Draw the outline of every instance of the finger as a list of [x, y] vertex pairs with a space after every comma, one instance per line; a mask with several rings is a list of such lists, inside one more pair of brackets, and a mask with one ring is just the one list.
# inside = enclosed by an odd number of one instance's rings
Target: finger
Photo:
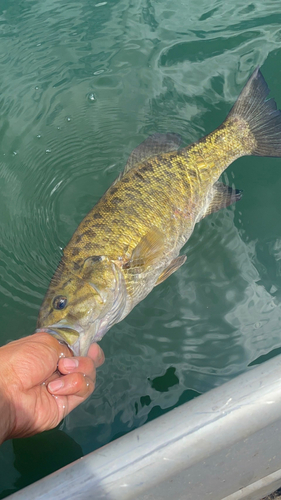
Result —
[[92, 343], [89, 349], [87, 356], [91, 358], [94, 362], [96, 368], [100, 366], [104, 363], [105, 359], [104, 353], [100, 346], [98, 344], [94, 343]]
[[54, 395], [59, 396], [71, 396], [75, 395], [86, 399], [93, 391], [95, 387], [95, 381], [85, 376], [81, 373], [73, 373], [55, 380], [49, 383], [47, 387], [49, 392]]
[[57, 369], [55, 372], [44, 381], [42, 385], [43, 385], [47, 386], [50, 382], [59, 378], [63, 376]]
[[58, 359], [62, 357], [69, 357], [73, 355], [72, 351], [68, 348], [67, 344], [63, 342], [61, 342], [56, 338], [46, 332], [38, 332], [29, 337], [29, 339], [33, 341], [35, 343], [43, 344], [51, 348], [55, 352]]
[[63, 358], [59, 360], [58, 367], [60, 373], [65, 374], [79, 372], [87, 376], [93, 380], [95, 379], [96, 373], [94, 361], [89, 357], [74, 357], [72, 358]]

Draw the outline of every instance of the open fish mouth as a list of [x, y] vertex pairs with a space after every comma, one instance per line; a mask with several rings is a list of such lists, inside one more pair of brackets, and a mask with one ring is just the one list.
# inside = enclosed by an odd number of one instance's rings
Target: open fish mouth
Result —
[[41, 333], [43, 332], [48, 333], [58, 339], [62, 343], [66, 344], [71, 351], [72, 351], [75, 356], [79, 355], [80, 351], [80, 337], [79, 326], [77, 329], [67, 325], [59, 323], [42, 328], [37, 328], [34, 333]]

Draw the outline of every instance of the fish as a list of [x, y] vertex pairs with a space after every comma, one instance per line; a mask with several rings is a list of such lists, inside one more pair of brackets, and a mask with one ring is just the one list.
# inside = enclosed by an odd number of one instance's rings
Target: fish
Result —
[[225, 120], [217, 129], [189, 146], [181, 148], [181, 137], [175, 133], [155, 134], [149, 137], [132, 151], [123, 171], [78, 226], [71, 239], [64, 249], [63, 255], [51, 281], [39, 312], [36, 331], [49, 333], [68, 345], [75, 356], [86, 355], [91, 344], [100, 340], [113, 325], [123, 320], [135, 306], [149, 294], [153, 288], [163, 282], [186, 262], [186, 256], [179, 253], [190, 237], [196, 224], [205, 217], [240, 200], [242, 192], [220, 182], [219, 178], [226, 168], [239, 157], [250, 155], [274, 157], [281, 157], [281, 113], [274, 99], [267, 99], [269, 89], [259, 68], [255, 69]]

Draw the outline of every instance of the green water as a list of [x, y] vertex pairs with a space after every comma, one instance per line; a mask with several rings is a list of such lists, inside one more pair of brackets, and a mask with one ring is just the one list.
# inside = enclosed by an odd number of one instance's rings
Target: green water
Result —
[[[0, 2], [0, 206], [0, 287], [1, 343], [33, 333], [41, 301], [64, 247], [78, 224], [122, 169], [131, 150], [152, 133], [172, 131], [181, 134], [185, 145], [210, 132], [221, 123], [253, 69], [259, 64], [278, 104], [281, 108], [281, 4], [267, 0], [252, 2], [221, 0], [195, 2], [189, 1], [111, 0], [103, 2], [54, 0], [6, 0]], [[107, 361], [99, 371], [94, 395], [64, 420], [58, 429], [29, 439], [5, 443], [0, 450], [1, 498], [13, 492], [175, 407], [245, 371], [248, 367], [280, 352], [281, 298], [281, 159], [242, 158], [228, 168], [223, 180], [245, 191], [240, 203], [209, 217], [199, 224], [185, 249], [188, 261], [179, 271], [158, 287], [120, 324], [111, 329], [101, 342]]]

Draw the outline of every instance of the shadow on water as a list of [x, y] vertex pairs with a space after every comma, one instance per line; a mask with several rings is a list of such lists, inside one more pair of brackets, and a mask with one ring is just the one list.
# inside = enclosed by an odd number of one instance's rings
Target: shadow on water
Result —
[[13, 439], [13, 449], [15, 458], [14, 462], [14, 466], [20, 475], [14, 484], [14, 488], [3, 491], [0, 495], [1, 499], [21, 489], [82, 457], [83, 455], [82, 448], [70, 437], [61, 430], [56, 429], [25, 439]]
[[[155, 403], [156, 399], [155, 397], [153, 402], [151, 398], [148, 394], [140, 397], [138, 401], [135, 402], [135, 414], [138, 415], [142, 408], [147, 407], [151, 408], [147, 414], [144, 423], [147, 423], [181, 405], [192, 400], [200, 395], [200, 393], [191, 389], [186, 389], [181, 394], [177, 402], [173, 405], [165, 409]], [[148, 378], [152, 388], [156, 391], [160, 393], [168, 392], [170, 388], [179, 384], [179, 380], [176, 374], [176, 369], [170, 366], [162, 376], [156, 377], [151, 380]], [[119, 431], [122, 426], [122, 411], [117, 417], [116, 415], [118, 431], [111, 437], [110, 442], [126, 434], [128, 431], [123, 423], [123, 431]], [[138, 425], [134, 425], [129, 431], [133, 430], [139, 426]]]
[[281, 354], [281, 347], [272, 350], [266, 354], [260, 356], [247, 365], [250, 367], [256, 365], [261, 364], [266, 361], [271, 359], [280, 354]]

